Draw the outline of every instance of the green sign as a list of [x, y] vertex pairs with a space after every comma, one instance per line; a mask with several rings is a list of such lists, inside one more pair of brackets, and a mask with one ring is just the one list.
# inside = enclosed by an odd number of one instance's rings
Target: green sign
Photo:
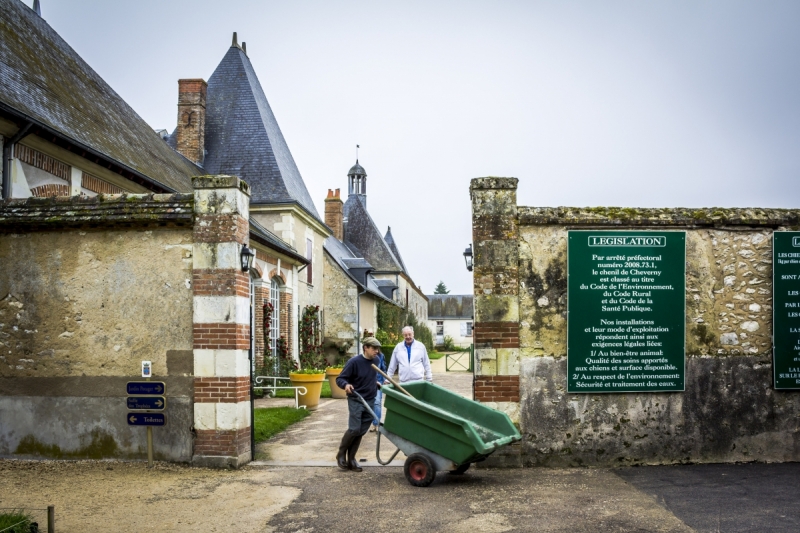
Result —
[[685, 232], [621, 231], [590, 231], [569, 231], [568, 242], [568, 338], [567, 343], [568, 393], [583, 393], [683, 391], [685, 378]]
[[800, 232], [774, 232], [773, 237], [773, 351], [774, 386], [777, 389], [800, 389]]

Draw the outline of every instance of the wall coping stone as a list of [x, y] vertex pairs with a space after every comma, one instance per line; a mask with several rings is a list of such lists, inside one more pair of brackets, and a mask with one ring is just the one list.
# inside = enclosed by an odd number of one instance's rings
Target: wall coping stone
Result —
[[470, 191], [482, 189], [517, 189], [518, 178], [510, 177], [483, 177], [481, 178], [475, 178], [471, 180], [470, 187]]
[[194, 217], [193, 213], [194, 195], [181, 193], [169, 194], [101, 194], [94, 197], [73, 196], [43, 198], [7, 199], [0, 202], [0, 233], [8, 233], [16, 231], [47, 230], [59, 230], [69, 228], [95, 227], [99, 229], [118, 227], [157, 225], [192, 225]]
[[519, 206], [518, 211], [519, 223], [523, 225], [614, 226], [670, 226], [693, 227], [749, 226], [771, 227], [800, 226], [800, 209], [748, 208], [648, 208], [608, 207], [525, 207]]
[[247, 183], [236, 176], [224, 175], [207, 175], [205, 176], [198, 176], [192, 177], [192, 184], [194, 189], [217, 189], [234, 188], [239, 190], [250, 198], [251, 194], [250, 187]]

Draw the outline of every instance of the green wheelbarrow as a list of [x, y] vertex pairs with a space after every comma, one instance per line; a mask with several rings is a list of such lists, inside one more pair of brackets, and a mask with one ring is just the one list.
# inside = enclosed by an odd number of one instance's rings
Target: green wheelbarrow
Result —
[[[425, 487], [432, 483], [437, 471], [446, 471], [452, 474], [464, 474], [472, 463], [483, 461], [497, 449], [521, 439], [520, 434], [507, 415], [474, 401], [470, 400], [432, 383], [424, 381], [406, 383], [401, 387], [395, 384], [383, 386], [382, 390], [385, 396], [385, 422], [378, 427], [376, 454], [377, 462], [387, 466], [401, 450], [407, 457], [404, 466], [404, 475], [412, 486]], [[380, 458], [380, 436], [384, 436], [398, 448], [386, 462]], [[375, 412], [359, 394], [362, 402], [376, 420]]]

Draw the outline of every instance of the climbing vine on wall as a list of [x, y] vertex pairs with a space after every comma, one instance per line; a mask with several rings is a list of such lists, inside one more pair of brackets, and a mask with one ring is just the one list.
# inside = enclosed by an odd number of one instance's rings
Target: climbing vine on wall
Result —
[[326, 363], [323, 355], [322, 344], [322, 339], [319, 315], [319, 306], [308, 305], [304, 308], [301, 317], [299, 325], [299, 335], [300, 351], [299, 355], [300, 363], [300, 367], [304, 369], [315, 369], [324, 370]]
[[270, 339], [270, 334], [272, 315], [274, 310], [271, 302], [266, 301], [263, 306], [263, 328], [264, 350], [264, 365], [267, 366], [267, 358], [271, 359], [273, 355]]
[[395, 344], [399, 342], [403, 339], [401, 330], [404, 326], [409, 325], [413, 327], [415, 334], [415, 339], [424, 344], [429, 351], [433, 350], [433, 335], [429, 328], [423, 323], [419, 322], [414, 314], [410, 311], [387, 302], [379, 301], [377, 304], [377, 314], [378, 330], [375, 335], [382, 344]]

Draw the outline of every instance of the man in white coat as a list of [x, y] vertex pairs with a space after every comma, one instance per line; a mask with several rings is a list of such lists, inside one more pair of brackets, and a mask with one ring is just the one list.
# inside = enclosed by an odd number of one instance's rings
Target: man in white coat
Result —
[[394, 377], [395, 372], [399, 370], [399, 380], [400, 384], [424, 379], [432, 383], [432, 374], [429, 357], [425, 345], [414, 339], [414, 332], [412, 326], [407, 326], [402, 329], [404, 341], [397, 344], [393, 351], [387, 374]]

